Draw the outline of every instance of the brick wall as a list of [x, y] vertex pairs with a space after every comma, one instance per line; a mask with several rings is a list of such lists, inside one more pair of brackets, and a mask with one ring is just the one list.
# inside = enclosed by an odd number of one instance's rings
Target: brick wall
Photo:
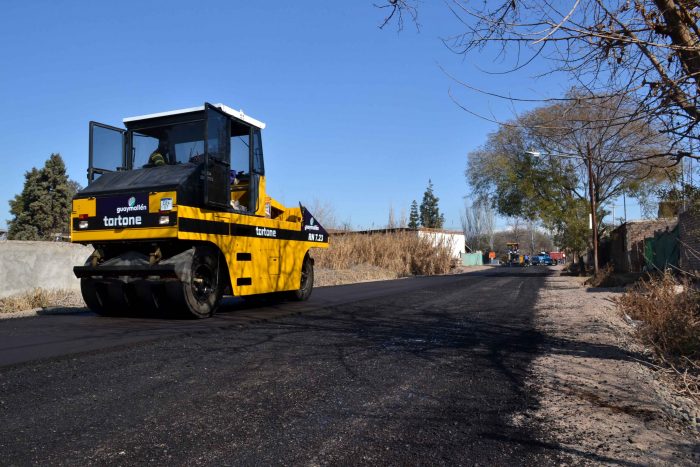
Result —
[[679, 267], [683, 270], [695, 273], [700, 273], [700, 211], [694, 210], [689, 210], [679, 215], [679, 235], [681, 243], [680, 246], [680, 262]]
[[656, 232], [674, 229], [679, 221], [674, 218], [664, 219], [637, 221], [633, 221], [623, 224], [611, 233], [609, 254], [611, 260], [615, 266], [615, 270], [619, 272], [641, 272], [645, 264], [644, 255], [644, 239], [648, 237], [653, 237]]

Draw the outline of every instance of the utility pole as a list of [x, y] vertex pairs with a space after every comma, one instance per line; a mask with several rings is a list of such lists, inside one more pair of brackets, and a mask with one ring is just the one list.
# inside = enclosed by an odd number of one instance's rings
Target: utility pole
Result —
[[590, 143], [587, 143], [587, 160], [589, 184], [589, 191], [591, 211], [592, 227], [593, 257], [594, 274], [598, 275], [598, 230], [596, 214], [596, 203], [594, 190], [594, 186], [592, 164], [592, 155]]

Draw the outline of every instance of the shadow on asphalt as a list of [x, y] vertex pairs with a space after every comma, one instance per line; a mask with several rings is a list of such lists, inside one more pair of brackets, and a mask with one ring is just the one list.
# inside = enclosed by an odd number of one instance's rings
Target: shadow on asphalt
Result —
[[539, 267], [519, 267], [497, 266], [487, 266], [486, 268], [473, 271], [466, 270], [466, 271], [458, 273], [458, 275], [473, 276], [506, 277], [545, 277], [554, 275], [560, 270], [558, 269]]

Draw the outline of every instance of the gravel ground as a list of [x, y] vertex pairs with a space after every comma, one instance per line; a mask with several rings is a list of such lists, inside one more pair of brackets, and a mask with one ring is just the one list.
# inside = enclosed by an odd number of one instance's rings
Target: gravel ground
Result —
[[621, 292], [583, 287], [581, 277], [549, 276], [539, 294], [535, 313], [535, 326], [545, 335], [542, 353], [534, 359], [526, 384], [540, 392], [540, 404], [536, 409], [514, 415], [514, 423], [522, 423], [533, 419], [550, 427], [550, 442], [558, 444], [580, 464], [696, 465], [700, 460], [700, 446], [696, 429], [686, 420], [679, 419], [676, 407], [689, 403], [670, 393], [649, 367], [643, 349], [632, 336], [633, 329], [619, 316], [611, 299]]

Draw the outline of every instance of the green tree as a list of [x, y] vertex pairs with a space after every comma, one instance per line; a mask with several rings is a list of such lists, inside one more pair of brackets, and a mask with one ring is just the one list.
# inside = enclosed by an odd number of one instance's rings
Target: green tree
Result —
[[422, 202], [419, 209], [420, 213], [420, 221], [423, 226], [429, 228], [442, 228], [444, 223], [444, 216], [440, 213], [438, 204], [439, 198], [434, 195], [432, 181], [429, 179], [428, 185], [424, 193]]
[[8, 238], [18, 240], [50, 240], [55, 233], [67, 233], [69, 229], [69, 221], [72, 197], [80, 187], [77, 183], [68, 179], [64, 162], [59, 154], [52, 154], [46, 162], [42, 169], [33, 168], [25, 174], [25, 182], [22, 192], [9, 202], [10, 206], [10, 213], [15, 217], [8, 222]]
[[413, 199], [410, 209], [409, 220], [408, 227], [412, 229], [417, 229], [420, 225], [420, 218], [417, 201]]
[[[469, 154], [467, 177], [469, 183], [477, 194], [488, 197], [501, 215], [541, 220], [544, 226], [554, 231], [559, 245], [577, 252], [582, 251], [588, 240], [589, 195], [587, 161], [591, 157], [594, 193], [599, 220], [603, 218], [605, 207], [623, 193], [639, 197], [668, 180], [668, 174], [675, 170], [671, 162], [649, 164], [645, 156], [663, 152], [666, 140], [655, 129], [644, 122], [624, 118], [630, 111], [630, 103], [625, 99], [601, 99], [587, 98], [578, 102], [572, 101], [553, 104], [534, 109], [488, 136], [487, 143], [480, 149]], [[568, 95], [572, 97], [577, 94], [573, 91]]]
[[659, 200], [657, 213], [659, 217], [674, 217], [684, 210], [689, 209], [697, 210], [700, 206], [700, 188], [685, 182], [680, 181], [676, 184], [656, 190], [656, 196]]

